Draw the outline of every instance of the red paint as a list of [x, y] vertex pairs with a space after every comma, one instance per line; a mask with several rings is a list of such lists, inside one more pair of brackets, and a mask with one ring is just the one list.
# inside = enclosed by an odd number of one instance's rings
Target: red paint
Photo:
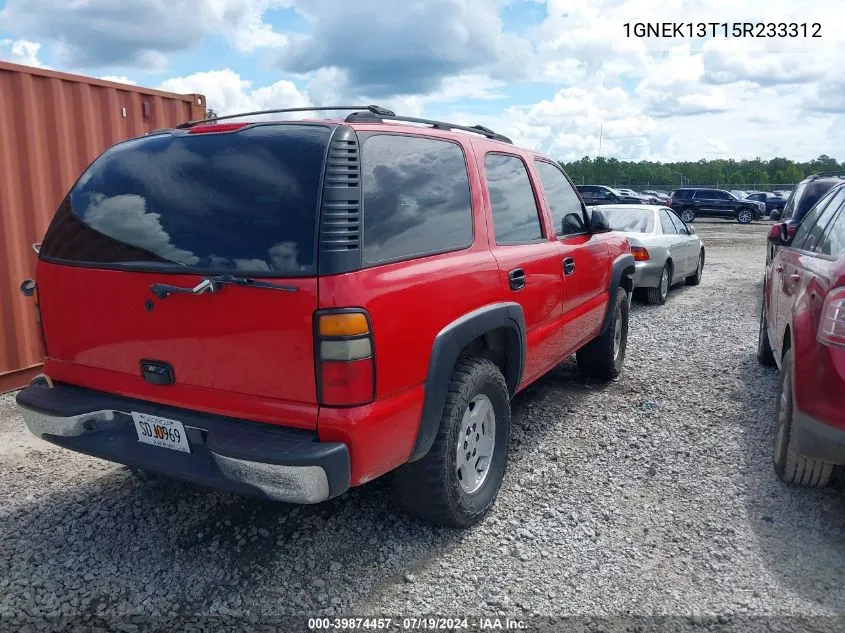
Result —
[[789, 248], [780, 248], [767, 270], [765, 306], [773, 350], [777, 358], [781, 358], [787, 341], [793, 349], [795, 407], [812, 418], [845, 431], [845, 346], [820, 342], [818, 334], [826, 298], [832, 291], [841, 292], [845, 285], [845, 256], [835, 260]]
[[[526, 320], [527, 354], [521, 389], [551, 369], [597, 335], [612, 295], [608, 292], [613, 261], [631, 249], [625, 239], [614, 233], [555, 238], [550, 213], [531, 152], [461, 133], [391, 124], [392, 131], [453, 140], [461, 146], [467, 159], [473, 210], [473, 244], [464, 250], [373, 267], [342, 275], [273, 281], [298, 286], [296, 294], [227, 286], [217, 293], [196, 296], [173, 295], [163, 300], [154, 299], [149, 285], [159, 283], [190, 287], [199, 282], [200, 276], [110, 271], [41, 263], [37, 271], [49, 351], [47, 373], [58, 380], [141, 399], [241, 418], [317, 429], [321, 441], [343, 441], [350, 449], [353, 486], [369, 481], [407, 462], [416, 439], [425, 395], [424, 385], [435, 338], [442, 329], [468, 313], [494, 303], [519, 302]], [[521, 157], [527, 166], [546, 238], [540, 244], [496, 246], [484, 173], [484, 154], [493, 151]], [[370, 320], [374, 359], [346, 362], [321, 362], [315, 358], [314, 312], [340, 308], [365, 309]], [[178, 384], [156, 387], [142, 380], [138, 365], [141, 358], [171, 362]], [[508, 271], [518, 266], [526, 272], [526, 288], [516, 291], [509, 289]], [[324, 403], [364, 402], [376, 398], [364, 406], [317, 406], [317, 380]], [[354, 124], [355, 129], [384, 131], [383, 124]], [[564, 275], [563, 260], [575, 261], [575, 274]], [[143, 307], [146, 300], [153, 300], [152, 312]]]

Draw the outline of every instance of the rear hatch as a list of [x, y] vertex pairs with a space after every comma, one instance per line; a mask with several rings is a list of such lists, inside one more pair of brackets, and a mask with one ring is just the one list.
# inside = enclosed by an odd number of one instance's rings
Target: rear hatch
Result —
[[[233, 130], [226, 126], [160, 133], [122, 143], [108, 150], [88, 168], [63, 202], [43, 240], [37, 277], [47, 356], [45, 371], [56, 380], [152, 401], [251, 419], [316, 429], [317, 414], [312, 319], [318, 306], [316, 264], [317, 211], [322, 174], [331, 127], [298, 123], [253, 125]], [[172, 384], [159, 384], [143, 376], [142, 362], [173, 370]], [[189, 292], [205, 280], [206, 292]]]

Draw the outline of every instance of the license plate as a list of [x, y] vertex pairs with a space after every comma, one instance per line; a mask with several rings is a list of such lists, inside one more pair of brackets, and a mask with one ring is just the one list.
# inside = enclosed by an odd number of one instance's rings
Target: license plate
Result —
[[132, 416], [138, 436], [138, 440], [143, 443], [189, 453], [191, 452], [183, 424], [178, 421], [142, 413], [132, 412]]

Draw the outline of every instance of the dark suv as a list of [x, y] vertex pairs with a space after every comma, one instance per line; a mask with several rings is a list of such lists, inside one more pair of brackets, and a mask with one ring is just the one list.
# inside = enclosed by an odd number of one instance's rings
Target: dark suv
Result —
[[507, 467], [511, 398], [573, 354], [584, 376], [611, 380], [623, 369], [635, 262], [625, 236], [612, 232], [603, 212], [588, 213], [562, 168], [552, 159], [521, 148], [488, 129], [401, 116], [373, 105], [342, 118], [237, 122], [193, 122], [114, 145], [91, 164], [59, 207], [41, 246], [35, 279], [20, 289], [35, 301], [45, 354], [44, 374], [16, 396], [24, 419], [32, 433], [59, 446], [167, 476], [287, 502], [317, 503], [393, 471], [399, 499], [417, 516], [445, 525], [466, 526], [480, 519], [493, 503]]
[[740, 200], [728, 191], [716, 189], [696, 188], [682, 188], [674, 191], [670, 194], [671, 201], [670, 205], [680, 216], [684, 222], [693, 222], [698, 216], [709, 217], [717, 217], [734, 219], [741, 224], [746, 224], [760, 219], [765, 211], [765, 203], [751, 200]]
[[599, 185], [577, 185], [576, 188], [586, 205], [627, 204], [648, 204], [650, 199], [646, 196], [632, 195], [624, 193], [611, 187]]
[[[826, 193], [836, 185], [842, 183], [845, 176], [845, 172], [827, 172], [810, 175], [800, 182], [790, 195], [780, 213], [772, 212], [772, 219], [785, 223], [786, 234], [790, 237], [795, 234], [804, 217]], [[767, 263], [771, 261], [780, 247], [776, 243], [769, 241], [767, 251]]]

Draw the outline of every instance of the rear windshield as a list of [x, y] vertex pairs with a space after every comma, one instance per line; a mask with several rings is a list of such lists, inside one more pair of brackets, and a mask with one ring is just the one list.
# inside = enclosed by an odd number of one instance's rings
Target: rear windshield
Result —
[[616, 231], [629, 232], [650, 233], [654, 227], [652, 211], [646, 209], [626, 208], [615, 208], [611, 210], [606, 210], [606, 216], [611, 228]]
[[315, 268], [315, 247], [317, 208], [322, 167], [331, 130], [323, 125], [260, 125], [232, 133], [190, 135], [165, 133], [132, 140], [110, 148], [88, 168], [65, 200], [45, 237], [41, 253], [46, 258], [102, 265], [117, 264], [188, 270], [278, 275], [311, 275]]

